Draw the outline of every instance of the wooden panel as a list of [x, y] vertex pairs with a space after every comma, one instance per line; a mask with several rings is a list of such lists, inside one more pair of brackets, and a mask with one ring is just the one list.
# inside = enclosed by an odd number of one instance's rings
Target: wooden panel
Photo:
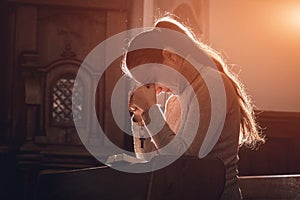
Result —
[[42, 7], [38, 9], [38, 44], [40, 57], [39, 61], [41, 65], [46, 65], [55, 60], [64, 57], [75, 57], [80, 60], [84, 60], [88, 53], [97, 45], [104, 40], [106, 36], [105, 31], [106, 30], [105, 23], [105, 11], [90, 11], [67, 8], [50, 8]]
[[263, 129], [263, 133], [267, 136], [267, 140], [266, 144], [262, 145], [258, 151], [253, 151], [243, 147], [240, 151], [239, 171], [241, 175], [253, 175], [276, 174], [287, 174], [300, 173], [300, 158], [299, 154], [300, 150], [300, 113], [278, 112], [270, 112], [266, 111], [258, 114], [258, 121], [260, 125]]
[[0, 169], [0, 198], [3, 199], [22, 199], [22, 197], [23, 193], [21, 185], [22, 184], [21, 179], [21, 175], [19, 169], [17, 168], [16, 157], [13, 153], [9, 152], [12, 150], [6, 149], [8, 150], [3, 149], [0, 145], [0, 164], [1, 162]]
[[[7, 3], [4, 1], [0, 1], [0, 25], [1, 29], [0, 36], [0, 47], [1, 45], [0, 52], [0, 91], [1, 95], [0, 104], [0, 145], [7, 142], [9, 130], [10, 117], [11, 101], [12, 74], [11, 71], [12, 69], [8, 67], [8, 58], [11, 52], [11, 48], [8, 48], [10, 39], [9, 41], [8, 37], [10, 28], [9, 23], [9, 11]], [[0, 151], [1, 153], [1, 146]]]
[[243, 199], [247, 200], [262, 199], [300, 199], [300, 175], [292, 175], [288, 176], [244, 176], [240, 178], [239, 182], [243, 197]]
[[[25, 186], [20, 190], [24, 192], [24, 198], [17, 199], [32, 199], [38, 171], [42, 169], [70, 169], [94, 166], [99, 166], [99, 162], [81, 145], [74, 127], [50, 127], [49, 118], [49, 99], [49, 83], [65, 72], [75, 74], [82, 61], [93, 48], [106, 38], [121, 31], [125, 30], [128, 26], [139, 26], [139, 13], [143, 13], [138, 6], [134, 9], [139, 10], [138, 14], [131, 14], [128, 20], [128, 0], [122, 0], [113, 1], [103, 0], [6, 0], [4, 8], [0, 10], [6, 12], [0, 13], [1, 17], [5, 15], [10, 18], [4, 26], [6, 36], [4, 40], [8, 38], [5, 51], [8, 55], [1, 54], [8, 60], [4, 70], [1, 65], [1, 78], [6, 77], [5, 84], [1, 84], [0, 91], [4, 92], [5, 102], [0, 106], [1, 116], [1, 129], [0, 138], [11, 142], [7, 147], [12, 146], [14, 150], [18, 150], [16, 161], [24, 176], [24, 180], [19, 181]], [[112, 131], [120, 146], [124, 146], [123, 137]], [[104, 105], [105, 97], [101, 96], [102, 100], [96, 107], [102, 112], [100, 107]], [[90, 125], [91, 120], [86, 119], [86, 127]], [[99, 94], [104, 94], [104, 86]], [[5, 64], [1, 57], [0, 65]], [[113, 70], [120, 69], [117, 64]], [[69, 70], [71, 64], [75, 69]], [[10, 168], [14, 164], [7, 163]], [[4, 151], [1, 144], [0, 152]], [[1, 18], [0, 22], [2, 22], [6, 18]], [[83, 98], [88, 102], [89, 98]], [[90, 134], [89, 129], [85, 133]], [[55, 75], [50, 73], [55, 71]]]
[[[112, 142], [120, 147], [124, 146], [124, 138], [125, 138], [124, 134], [116, 124], [112, 115], [111, 106], [111, 101], [112, 93], [116, 83], [120, 79], [122, 75], [121, 64], [121, 54], [120, 58], [115, 60], [106, 70], [104, 75], [105, 83], [105, 87], [104, 91], [105, 93], [104, 97], [105, 101], [104, 116], [104, 131]], [[127, 26], [126, 21], [128, 13], [126, 12], [121, 12], [107, 11], [107, 25], [106, 34], [107, 38], [126, 30]], [[107, 55], [108, 58], [110, 52], [114, 51], [114, 49], [106, 49]], [[124, 102], [128, 100], [124, 98], [119, 100]], [[124, 47], [125, 45], [126, 38], [124, 38]], [[110, 26], [111, 23], [114, 26]], [[125, 85], [124, 88], [125, 90]]]
[[18, 7], [16, 10], [16, 37], [16, 47], [17, 53], [16, 51], [16, 56], [20, 56], [19, 55], [23, 50], [35, 52], [37, 47], [36, 39], [37, 25], [37, 8], [33, 6], [24, 6], [22, 7]]

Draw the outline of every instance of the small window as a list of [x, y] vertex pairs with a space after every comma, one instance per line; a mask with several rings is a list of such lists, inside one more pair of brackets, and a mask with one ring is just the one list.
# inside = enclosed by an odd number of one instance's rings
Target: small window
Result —
[[[51, 90], [51, 113], [50, 117], [52, 125], [61, 126], [73, 126], [75, 121], [80, 122], [82, 118], [81, 112], [83, 108], [83, 90], [82, 85], [80, 81], [76, 81], [76, 84], [74, 78], [69, 76], [65, 76], [60, 78], [52, 85]], [[72, 111], [72, 98], [73, 86], [75, 91], [73, 98], [74, 104], [73, 108], [74, 114]]]

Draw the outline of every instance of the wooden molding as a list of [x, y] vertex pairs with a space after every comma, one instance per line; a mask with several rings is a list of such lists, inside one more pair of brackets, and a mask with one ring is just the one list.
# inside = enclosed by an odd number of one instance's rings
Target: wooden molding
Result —
[[300, 183], [300, 175], [287, 175], [265, 176], [245, 176], [239, 177], [239, 183], [242, 193], [243, 199], [299, 199], [300, 197], [299, 191]]
[[49, 6], [65, 6], [72, 7], [91, 8], [100, 9], [119, 10], [127, 10], [128, 2], [127, 0], [119, 0], [116, 4], [116, 0], [111, 1], [103, 0], [63, 0], [65, 1], [57, 0], [9, 0], [7, 1], [11, 3], [24, 4], [32, 5]]
[[295, 112], [277, 111], [255, 111], [258, 121], [265, 122], [298, 122], [300, 125], [300, 112]]
[[244, 147], [240, 149], [240, 154], [239, 169], [240, 175], [257, 175], [291, 174], [300, 172], [300, 164], [299, 153], [300, 149], [299, 145], [300, 137], [300, 112], [265, 111], [257, 111], [257, 120], [262, 129], [263, 134], [266, 136], [266, 143], [260, 146], [260, 147], [257, 151], [253, 151]]
[[40, 57], [38, 53], [36, 52], [22, 52], [20, 56], [20, 64], [22, 68], [29, 68], [29, 69], [38, 67], [39, 66], [38, 61], [39, 57]]
[[261, 127], [263, 132], [269, 139], [274, 138], [279, 138], [283, 139], [292, 138], [300, 138], [300, 132], [299, 134], [300, 126], [300, 112], [292, 112], [272, 111], [256, 111], [257, 121], [258, 123]]

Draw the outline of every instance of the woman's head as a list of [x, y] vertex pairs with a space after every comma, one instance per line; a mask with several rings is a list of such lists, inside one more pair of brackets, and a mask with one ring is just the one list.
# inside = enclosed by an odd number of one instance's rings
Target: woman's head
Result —
[[[163, 64], [173, 68], [173, 69], [178, 70], [184, 59], [180, 56], [173, 52], [172, 49], [173, 44], [168, 43], [163, 39], [166, 39], [166, 35], [169, 37], [177, 37], [170, 34], [166, 34], [165, 29], [170, 32], [175, 30], [178, 35], [178, 31], [182, 34], [184, 33], [178, 26], [170, 22], [165, 21], [157, 23], [153, 30], [146, 31], [138, 35], [131, 41], [124, 58], [124, 63], [128, 69], [132, 69], [137, 66], [148, 63], [154, 63]], [[152, 39], [159, 40], [155, 43], [161, 43], [158, 48], [141, 48], [145, 42]]]
[[[160, 82], [156, 78], [152, 80], [157, 80], [156, 84], [156, 88], [157, 94], [164, 92], [174, 91], [176, 87], [175, 85], [178, 85], [177, 81], [178, 81], [177, 73], [181, 74], [182, 66], [184, 62], [184, 58], [173, 52], [172, 44], [165, 41], [163, 37], [167, 35], [165, 30], [167, 28], [172, 28], [178, 30], [182, 30], [173, 23], [164, 21], [156, 24], [156, 27], [152, 30], [144, 32], [138, 35], [131, 41], [123, 60], [123, 70], [127, 75], [131, 76], [131, 73], [127, 70], [131, 70], [138, 66], [141, 66], [145, 64], [151, 63], [153, 65], [144, 71], [148, 72], [153, 75], [157, 71], [156, 76], [161, 75], [160, 72], [165, 70], [153, 70], [152, 66], [156, 64], [160, 67], [163, 65], [171, 68], [174, 73], [169, 73], [165, 75], [165, 81]], [[141, 48], [145, 43], [151, 39], [160, 40], [158, 43], [159, 48]], [[169, 88], [165, 85], [172, 85], [174, 88]], [[184, 31], [176, 31], [175, 33], [181, 32], [180, 36]], [[169, 33], [171, 29], [167, 29]], [[137, 79], [138, 83], [141, 81]]]
[[[153, 30], [143, 32], [132, 39], [129, 44], [128, 48], [123, 60], [124, 67], [123, 71], [126, 73], [130, 70], [137, 66], [147, 63], [155, 63], [164, 64], [180, 72], [180, 67], [184, 61], [183, 57], [197, 55], [194, 57], [199, 57], [199, 53], [202, 54], [200, 63], [206, 66], [210, 66], [217, 67], [219, 71], [223, 71], [222, 65], [223, 61], [219, 54], [211, 48], [203, 43], [199, 42], [196, 37], [191, 30], [173, 18], [169, 16], [157, 19]], [[157, 40], [155, 41], [162, 43], [161, 48], [144, 48], [140, 49], [143, 45], [150, 38]], [[181, 52], [180, 56], [174, 52], [175, 49], [175, 52], [179, 50]], [[183, 37], [178, 37], [179, 34]]]
[[[227, 65], [217, 51], [211, 48], [197, 39], [191, 30], [176, 20], [168, 16], [157, 20], [155, 24], [156, 29], [142, 33], [134, 38], [129, 45], [128, 50], [123, 59], [123, 71], [128, 74], [130, 70], [137, 66], [149, 63], [155, 63], [168, 65], [179, 72], [185, 69], [180, 69], [185, 60], [180, 56], [167, 49], [154, 49], [150, 48], [134, 50], [137, 45], [142, 44], [149, 35], [157, 35], [156, 39], [160, 40], [161, 43], [165, 43], [162, 37], [161, 39], [159, 29], [167, 29], [178, 32], [185, 35], [194, 46], [202, 52], [203, 52], [212, 60], [219, 71], [227, 76], [231, 82], [239, 99], [240, 104], [241, 118], [240, 125], [241, 129], [240, 136], [240, 143], [252, 148], [256, 148], [259, 144], [264, 143], [264, 139], [258, 131], [258, 127], [255, 120], [252, 102], [245, 92], [244, 87], [235, 75], [229, 69]], [[167, 88], [157, 87], [159, 89], [167, 91]]]

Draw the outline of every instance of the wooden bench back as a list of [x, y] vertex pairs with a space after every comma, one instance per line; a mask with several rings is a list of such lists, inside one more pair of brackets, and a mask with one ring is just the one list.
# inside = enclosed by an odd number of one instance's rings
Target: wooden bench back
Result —
[[242, 193], [245, 200], [250, 199], [265, 199], [263, 200], [272, 199], [300, 199], [300, 175], [274, 175], [270, 176], [243, 176], [239, 177], [239, 182]]

